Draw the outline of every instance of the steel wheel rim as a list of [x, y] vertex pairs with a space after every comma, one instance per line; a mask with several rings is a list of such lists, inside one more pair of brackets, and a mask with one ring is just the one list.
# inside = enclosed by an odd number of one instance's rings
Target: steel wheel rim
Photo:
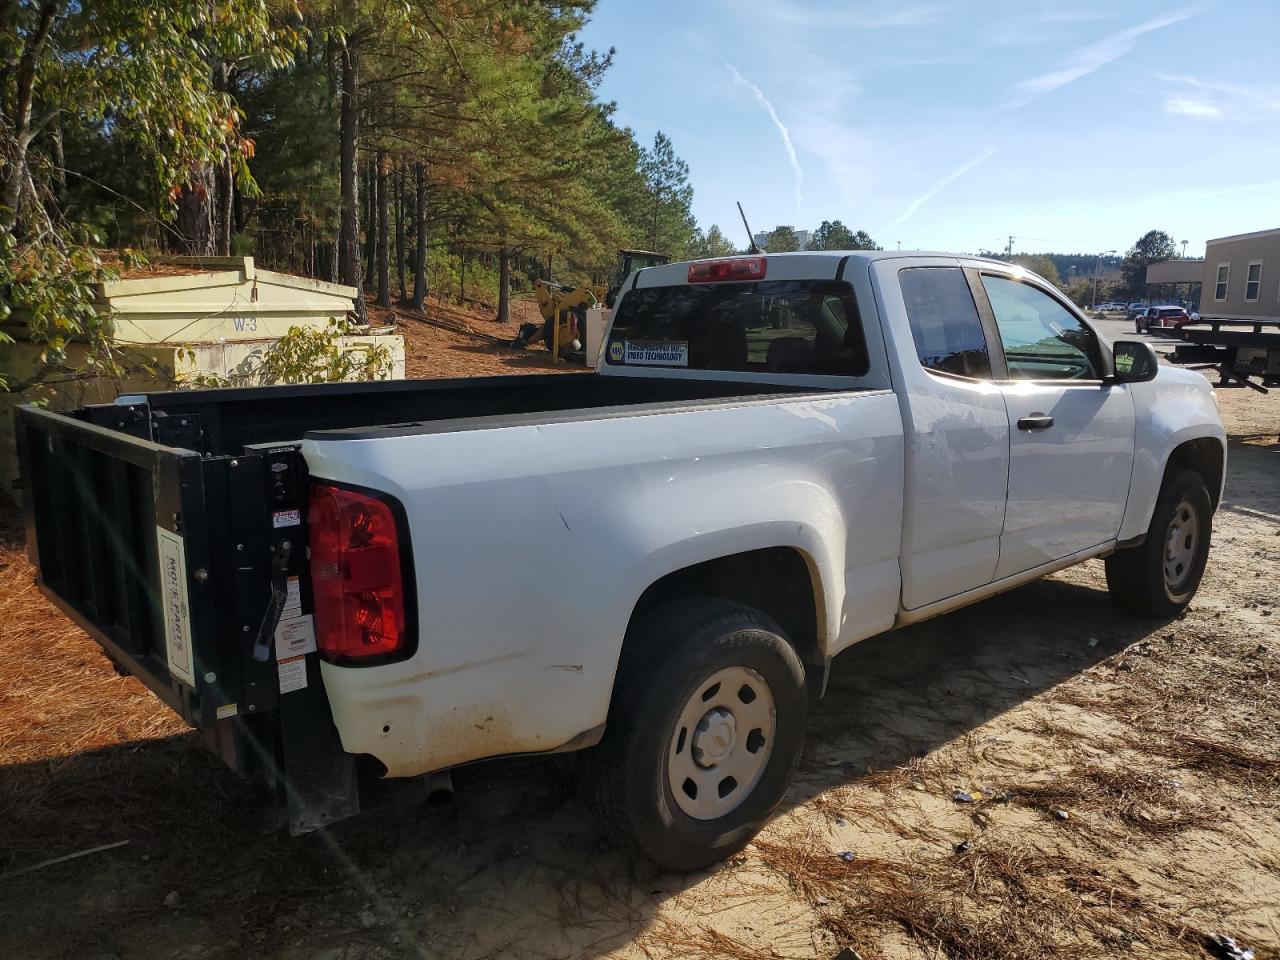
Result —
[[770, 687], [760, 674], [747, 667], [735, 666], [720, 670], [703, 680], [695, 689], [681, 711], [674, 728], [667, 755], [667, 769], [671, 792], [680, 810], [697, 821], [719, 819], [738, 807], [751, 793], [766, 769], [776, 733], [776, 707]]
[[1199, 539], [1198, 518], [1195, 508], [1189, 501], [1184, 499], [1176, 506], [1166, 534], [1163, 567], [1165, 583], [1169, 590], [1177, 592], [1185, 585], [1191, 574]]

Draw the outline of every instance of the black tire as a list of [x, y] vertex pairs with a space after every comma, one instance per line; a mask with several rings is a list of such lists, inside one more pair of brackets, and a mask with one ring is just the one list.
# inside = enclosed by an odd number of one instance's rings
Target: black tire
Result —
[[[1146, 538], [1141, 545], [1117, 551], [1105, 560], [1108, 588], [1113, 601], [1123, 609], [1138, 615], [1166, 619], [1176, 616], [1188, 605], [1196, 593], [1204, 572], [1211, 541], [1212, 501], [1203, 477], [1192, 469], [1180, 469], [1167, 476], [1156, 504]], [[1170, 537], [1176, 522], [1180, 535], [1185, 529], [1186, 518], [1192, 515], [1196, 526], [1194, 542], [1187, 547], [1187, 538], [1181, 535], [1176, 539], [1192, 552], [1184, 564], [1170, 561], [1170, 571], [1166, 573], [1166, 562], [1173, 547]]]
[[[798, 656], [779, 626], [760, 612], [740, 604], [712, 598], [694, 598], [666, 603], [630, 630], [619, 670], [604, 739], [583, 757], [588, 788], [601, 819], [614, 838], [664, 869], [683, 873], [703, 869], [740, 851], [762, 828], [787, 791], [801, 750], [807, 702], [804, 671]], [[732, 809], [714, 819], [697, 819], [683, 811], [673, 792], [668, 762], [682, 712], [693, 702], [700, 686], [722, 670], [742, 667], [767, 684], [773, 698], [775, 726], [771, 749], [756, 780]]]

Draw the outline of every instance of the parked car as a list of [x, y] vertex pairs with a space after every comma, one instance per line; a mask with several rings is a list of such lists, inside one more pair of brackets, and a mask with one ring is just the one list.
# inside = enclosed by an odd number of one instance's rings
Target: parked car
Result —
[[1139, 301], [1134, 301], [1127, 304], [1125, 309], [1126, 315], [1126, 320], [1133, 320], [1137, 314], [1147, 309], [1147, 304]]
[[1140, 334], [1148, 331], [1152, 328], [1176, 328], [1192, 321], [1186, 309], [1180, 306], [1161, 305], [1147, 308], [1144, 312], [1137, 314], [1134, 319], [1136, 332]]
[[183, 716], [232, 767], [282, 799], [295, 834], [356, 814], [366, 777], [431, 777], [482, 758], [581, 750], [592, 797], [607, 825], [626, 843], [668, 870], [698, 870], [745, 847], [783, 799], [799, 756], [808, 701], [824, 693], [832, 657], [863, 639], [953, 610], [1092, 558], [1105, 558], [1108, 588], [1119, 607], [1167, 621], [1192, 601], [1204, 571], [1225, 469], [1225, 434], [1206, 378], [1161, 364], [1146, 341], [1108, 343], [1053, 285], [998, 260], [890, 251], [749, 256], [646, 267], [623, 284], [595, 374], [265, 387], [133, 395], [66, 414], [21, 406], [17, 426], [31, 553], [40, 586], [126, 670]]
[[1105, 313], [1122, 312], [1126, 309], [1126, 305], [1119, 302], [1110, 301], [1102, 303], [1097, 308], [1098, 312]]

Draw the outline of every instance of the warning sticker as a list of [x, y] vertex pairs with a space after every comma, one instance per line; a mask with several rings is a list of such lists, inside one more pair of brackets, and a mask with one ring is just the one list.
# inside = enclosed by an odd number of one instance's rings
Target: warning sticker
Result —
[[282, 620], [278, 625], [275, 633], [276, 657], [278, 662], [317, 651], [312, 615], [308, 614], [294, 619]]
[[238, 712], [238, 706], [235, 702], [216, 707], [216, 719], [221, 720], [236, 716]]
[[287, 579], [287, 597], [281, 613], [281, 620], [293, 619], [301, 616], [301, 607], [299, 581], [299, 576], [292, 576]]
[[306, 688], [307, 686], [306, 658], [302, 656], [278, 662], [279, 692], [282, 694]]
[[170, 673], [190, 685], [195, 686], [193, 654], [190, 627], [184, 542], [182, 537], [157, 525], [157, 539], [167, 660]]
[[296, 526], [300, 525], [300, 512], [297, 508], [288, 510], [276, 511], [273, 514], [273, 527], [277, 529], [282, 528]]
[[626, 340], [624, 344], [624, 363], [639, 365], [688, 366], [688, 343], [684, 341], [638, 341]]

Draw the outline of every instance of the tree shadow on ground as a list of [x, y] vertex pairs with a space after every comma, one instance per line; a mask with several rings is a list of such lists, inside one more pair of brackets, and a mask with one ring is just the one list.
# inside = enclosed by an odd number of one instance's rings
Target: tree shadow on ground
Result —
[[[387, 802], [320, 833], [291, 840], [278, 829], [270, 806], [237, 781], [192, 734], [0, 769], [0, 792], [8, 828], [0, 841], [0, 871], [121, 839], [129, 845], [10, 879], [0, 878], [0, 956], [274, 957], [521, 956], [596, 956], [623, 946], [645, 931], [663, 901], [708, 878], [663, 876], [609, 846], [578, 796], [572, 756], [497, 761], [456, 771], [457, 801], [445, 811]], [[1055, 579], [1036, 583], [922, 625], [869, 639], [836, 659], [827, 696], [811, 713], [808, 742], [787, 809], [875, 771], [901, 765], [959, 737], [1160, 628], [1148, 622], [1118, 618], [1104, 591]]]

